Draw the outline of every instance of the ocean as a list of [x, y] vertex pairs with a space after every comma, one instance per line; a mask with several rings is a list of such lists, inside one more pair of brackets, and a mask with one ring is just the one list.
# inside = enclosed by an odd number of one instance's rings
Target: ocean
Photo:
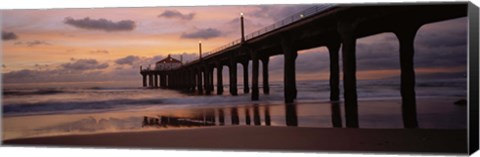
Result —
[[[329, 82], [324, 80], [297, 81], [298, 96], [293, 108], [283, 103], [283, 82], [270, 82], [270, 95], [264, 95], [260, 83], [260, 100], [255, 102], [250, 100], [250, 94], [243, 94], [243, 84], [238, 85], [239, 96], [230, 96], [228, 92], [228, 84], [224, 85], [224, 95], [200, 95], [165, 89], [151, 89], [141, 87], [141, 82], [105, 82], [71, 83], [19, 84], [4, 84], [2, 102], [4, 138], [16, 138], [47, 135], [90, 133], [120, 131], [133, 131], [170, 128], [168, 127], [153, 127], [149, 124], [159, 124], [162, 116], [175, 119], [189, 117], [190, 123], [199, 119], [197, 114], [203, 114], [203, 121], [208, 118], [210, 112], [212, 125], [230, 125], [236, 121], [241, 125], [257, 124], [261, 125], [288, 126], [288, 121], [293, 117], [299, 127], [345, 127], [344, 103], [334, 104], [329, 101]], [[457, 129], [465, 129], [467, 125], [467, 110], [466, 105], [455, 105], [455, 101], [467, 99], [467, 79], [444, 79], [442, 80], [417, 80], [416, 85], [417, 107], [417, 115], [420, 128]], [[360, 128], [403, 128], [401, 113], [400, 85], [398, 80], [357, 80], [357, 90], [359, 103], [358, 110]], [[232, 117], [238, 113], [238, 120]]]

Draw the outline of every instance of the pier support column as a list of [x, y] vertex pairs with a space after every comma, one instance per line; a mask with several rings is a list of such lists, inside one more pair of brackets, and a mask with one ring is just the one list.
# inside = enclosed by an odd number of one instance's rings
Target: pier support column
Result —
[[202, 94], [203, 93], [202, 76], [202, 71], [199, 69], [197, 72], [197, 78], [196, 76], [197, 80], [197, 89], [199, 94]]
[[219, 64], [217, 64], [217, 95], [222, 95], [223, 93], [223, 75], [222, 77], [223, 73], [223, 65]]
[[195, 92], [196, 84], [196, 75], [194, 70], [192, 69], [190, 69], [189, 72], [190, 87], [190, 91], [193, 92]]
[[243, 77], [244, 93], [249, 93], [249, 79], [248, 74], [249, 70], [248, 72], [249, 61], [247, 60], [242, 62], [243, 70]]
[[153, 87], [153, 77], [150, 73], [148, 76], [149, 78], [149, 87]]
[[262, 59], [262, 65], [263, 81], [263, 90], [264, 94], [268, 95], [270, 90], [269, 87], [269, 73], [268, 68], [269, 60], [269, 56], [267, 56]]
[[259, 69], [259, 59], [257, 53], [253, 51], [251, 51], [252, 65], [252, 91], [251, 100], [256, 101], [254, 100], [259, 100], [259, 89], [258, 85]]
[[283, 38], [281, 43], [284, 55], [284, 88], [285, 86], [284, 91], [285, 102], [288, 103], [293, 103], [297, 96], [296, 81], [295, 63], [298, 53], [297, 55], [297, 50], [294, 48], [293, 43], [294, 42], [287, 38]]
[[188, 70], [189, 76], [188, 74], [189, 86], [189, 91], [193, 91], [191, 92], [195, 91], [195, 78], [194, 71], [191, 69]]
[[169, 88], [168, 83], [168, 72], [165, 72], [164, 75], [164, 82], [165, 86], [163, 87], [168, 88]]
[[338, 31], [340, 35], [342, 43], [342, 54], [344, 90], [345, 107], [346, 127], [353, 128], [358, 128], [358, 109], [357, 102], [356, 79], [356, 48], [355, 25], [350, 22], [342, 21], [338, 23]]
[[177, 80], [175, 72], [171, 71], [169, 75], [169, 86], [171, 89], [175, 89], [176, 87], [176, 78]]
[[330, 86], [330, 100], [333, 101], [339, 101], [339, 91], [340, 93], [339, 86], [339, 52], [340, 44], [339, 42], [335, 42], [328, 45], [327, 44], [328, 51], [329, 49], [330, 68], [330, 81], [329, 79]]
[[158, 79], [157, 74], [154, 74], [154, 87], [157, 88], [158, 86]]
[[214, 91], [214, 78], [213, 80], [214, 76], [214, 67], [212, 66], [210, 67], [209, 68], [209, 88], [212, 94]]
[[208, 66], [205, 66], [204, 71], [204, 84], [205, 94], [209, 95], [211, 94], [210, 85], [210, 77], [209, 79], [210, 74]]
[[146, 74], [142, 74], [142, 79], [143, 87], [146, 87], [147, 85], [147, 83]]
[[237, 65], [236, 61], [232, 58], [230, 62], [229, 68], [229, 72], [230, 78], [229, 76], [230, 82], [230, 94], [234, 96], [238, 95], [237, 90]]
[[418, 128], [417, 116], [416, 109], [415, 82], [414, 59], [414, 40], [416, 33], [420, 26], [415, 25], [415, 26], [402, 27], [395, 31], [394, 32], [397, 37], [399, 41], [400, 50], [401, 82], [401, 90], [400, 88], [402, 99], [402, 116], [405, 129], [406, 128]]
[[161, 88], [166, 88], [166, 77], [165, 73], [161, 73], [160, 76], [160, 84]]

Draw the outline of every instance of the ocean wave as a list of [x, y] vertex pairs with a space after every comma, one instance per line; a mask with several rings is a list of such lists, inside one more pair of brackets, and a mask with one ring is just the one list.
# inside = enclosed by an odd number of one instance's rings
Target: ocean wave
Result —
[[3, 106], [3, 112], [6, 114], [32, 113], [42, 113], [46, 112], [50, 113], [54, 112], [55, 113], [61, 113], [66, 111], [75, 110], [81, 110], [85, 111], [92, 110], [99, 111], [130, 106], [148, 105], [157, 104], [162, 104], [163, 100], [153, 99], [143, 99], [139, 100], [129, 99], [114, 99], [116, 100], [100, 101], [94, 101], [72, 102], [43, 102], [35, 103], [15, 104], [7, 105]]
[[15, 96], [33, 95], [49, 95], [56, 94], [67, 93], [68, 91], [59, 90], [55, 89], [41, 89], [39, 90], [4, 90], [3, 93], [4, 96], [17, 95]]

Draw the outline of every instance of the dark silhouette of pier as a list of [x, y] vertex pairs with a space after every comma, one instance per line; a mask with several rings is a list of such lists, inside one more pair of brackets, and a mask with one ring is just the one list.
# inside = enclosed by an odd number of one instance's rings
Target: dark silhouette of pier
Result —
[[[284, 55], [284, 99], [287, 104], [288, 111], [295, 111], [295, 106], [289, 106], [297, 97], [295, 63], [299, 51], [324, 46], [328, 48], [330, 64], [330, 88], [331, 92], [330, 99], [335, 102], [340, 100], [339, 50], [341, 46], [344, 93], [343, 99], [345, 106], [346, 127], [358, 127], [358, 115], [356, 81], [356, 39], [386, 32], [393, 32], [399, 40], [399, 55], [401, 75], [401, 89], [403, 121], [406, 128], [418, 128], [416, 112], [414, 57], [414, 38], [421, 25], [467, 16], [467, 3], [461, 2], [457, 3], [377, 5], [321, 5], [310, 8], [248, 35], [244, 35], [243, 14], [240, 18], [241, 38], [214, 50], [204, 57], [200, 55], [199, 59], [188, 63], [176, 69], [164, 71], [160, 71], [141, 69], [144, 87], [148, 86], [182, 90], [208, 94], [212, 94], [214, 90], [213, 71], [217, 68], [217, 94], [223, 94], [223, 85], [222, 70], [225, 65], [229, 70], [229, 91], [232, 96], [237, 95], [237, 62], [243, 66], [244, 93], [251, 93], [251, 101], [259, 100], [259, 64], [262, 63], [263, 87], [263, 94], [269, 94], [269, 75], [268, 71], [269, 57], [277, 55]], [[232, 109], [232, 124], [238, 124], [238, 111]], [[292, 126], [297, 126], [297, 121], [295, 117], [286, 123]], [[338, 105], [332, 104], [332, 111], [339, 112]], [[341, 126], [341, 121], [334, 117], [335, 126]], [[252, 74], [248, 75], [248, 66], [251, 60]], [[296, 117], [295, 112], [287, 112], [287, 116]], [[198, 48], [201, 54], [201, 42]], [[253, 121], [256, 123], [256, 116]]]

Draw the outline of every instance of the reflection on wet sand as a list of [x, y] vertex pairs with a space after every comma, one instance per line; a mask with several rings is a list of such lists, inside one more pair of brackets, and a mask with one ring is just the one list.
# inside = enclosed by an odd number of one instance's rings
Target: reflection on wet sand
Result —
[[[133, 131], [159, 129], [168, 129], [174, 127], [193, 127], [239, 125], [272, 126], [317, 127], [327, 128], [331, 127], [336, 128], [349, 127], [345, 124], [350, 120], [345, 118], [350, 113], [345, 111], [344, 106], [342, 102], [315, 102], [313, 103], [273, 104], [260, 104], [225, 106], [218, 106], [199, 108], [185, 108], [158, 110], [135, 112], [120, 112], [116, 113], [59, 115], [44, 115], [28, 117], [8, 117], [4, 119], [5, 125], [9, 126], [4, 134], [4, 138], [9, 139], [22, 137], [90, 133], [110, 132]], [[423, 106], [419, 107], [420, 115], [420, 120], [423, 128], [465, 129], [466, 121], [458, 118], [453, 120], [451, 117], [460, 117], [465, 114], [465, 107], [460, 107], [456, 105], [442, 104], [442, 102], [448, 102], [455, 99], [440, 100], [420, 99]], [[402, 112], [398, 111], [400, 100], [386, 100], [382, 101], [377, 100], [373, 101], [361, 101], [359, 111], [359, 117], [361, 128], [403, 128], [401, 116]], [[443, 113], [430, 113], [431, 109], [443, 107], [442, 111], [452, 111]], [[28, 126], [21, 124], [29, 124]], [[36, 123], [30, 124], [33, 121]]]
[[224, 113], [223, 109], [218, 109], [219, 117], [219, 125], [224, 125], [225, 124], [225, 120]]
[[[197, 109], [191, 109], [192, 115], [183, 117], [167, 116], [149, 117], [145, 116], [142, 122], [142, 127], [151, 126], [161, 126], [165, 127], [170, 126], [186, 127], [195, 126], [222, 126], [230, 124], [233, 125], [240, 125], [271, 126], [272, 122], [271, 107], [275, 108], [275, 126], [291, 126], [296, 127], [300, 126], [321, 127], [327, 127], [342, 128], [344, 124], [351, 123], [357, 123], [357, 119], [342, 119], [342, 103], [337, 101], [332, 101], [324, 104], [308, 104], [300, 105], [295, 103], [291, 103], [283, 105], [260, 105], [258, 104], [239, 106], [209, 108]], [[231, 117], [231, 121], [227, 124], [225, 120], [229, 116]], [[349, 116], [350, 112], [345, 111], [345, 117]], [[300, 106], [301, 113], [297, 110]], [[243, 117], [238, 113], [244, 113]], [[229, 110], [231, 112], [224, 112]], [[303, 113], [306, 111], [310, 113]]]
[[232, 107], [231, 110], [231, 121], [232, 125], [238, 125], [239, 123], [238, 109], [236, 107]]
[[296, 106], [295, 104], [286, 104], [285, 107], [286, 123], [287, 126], [298, 126], [298, 124]]
[[265, 106], [265, 124], [266, 126], [270, 126], [271, 125], [271, 121], [270, 116], [269, 106]]
[[142, 128], [147, 127], [167, 127], [171, 126], [176, 127], [183, 127], [204, 126], [214, 126], [215, 124], [215, 112], [211, 110], [206, 110], [199, 115], [191, 117], [180, 117], [166, 116], [152, 117], [144, 116], [144, 118], [142, 124]]
[[342, 121], [340, 107], [340, 103], [336, 101], [335, 102], [331, 102], [332, 122], [333, 127], [337, 128], [341, 128], [342, 126]]
[[258, 104], [254, 104], [253, 108], [254, 118], [254, 125], [261, 125], [260, 115], [259, 110]]
[[250, 125], [251, 122], [249, 110], [248, 108], [245, 108], [245, 119], [246, 125]]

